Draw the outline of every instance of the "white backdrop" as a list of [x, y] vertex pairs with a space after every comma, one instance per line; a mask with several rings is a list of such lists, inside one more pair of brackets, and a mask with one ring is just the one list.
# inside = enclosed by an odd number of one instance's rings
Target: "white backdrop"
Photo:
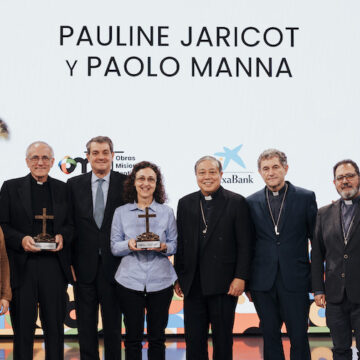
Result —
[[[360, 6], [358, 1], [278, 1], [185, 1], [177, 3], [166, 1], [44, 1], [20, 1], [2, 0], [0, 4], [0, 117], [9, 125], [10, 141], [1, 140], [0, 181], [25, 174], [24, 150], [34, 140], [43, 139], [54, 147], [57, 162], [67, 155], [71, 157], [83, 156], [86, 140], [97, 135], [108, 135], [113, 139], [116, 150], [124, 151], [123, 156], [135, 156], [136, 161], [147, 159], [160, 165], [166, 180], [166, 188], [173, 208], [181, 196], [196, 189], [192, 163], [202, 155], [223, 151], [223, 145], [231, 149], [243, 144], [238, 154], [245, 163], [246, 170], [231, 161], [226, 171], [232, 173], [242, 171], [253, 176], [254, 184], [225, 184], [227, 188], [248, 195], [262, 187], [263, 183], [256, 170], [257, 155], [267, 147], [276, 147], [287, 153], [290, 167], [288, 179], [297, 185], [314, 190], [321, 206], [338, 197], [332, 185], [331, 166], [345, 156], [359, 161], [357, 149], [359, 129], [359, 34], [358, 17]], [[257, 47], [236, 46], [181, 46], [179, 41], [185, 39], [189, 25], [197, 32], [205, 25], [213, 35], [217, 26], [245, 28], [251, 26], [263, 31], [270, 27], [297, 27], [292, 48], [285, 30], [283, 43], [277, 47], [266, 46], [263, 41]], [[120, 26], [124, 39], [130, 27], [168, 26], [168, 46], [90, 46], [83, 41], [80, 46], [75, 46], [82, 25], [93, 31], [99, 25], [105, 32], [109, 25]], [[236, 56], [246, 61], [259, 57], [266, 63], [269, 57], [273, 58], [273, 77], [268, 77], [263, 70], [258, 78], [254, 71], [250, 78], [242, 71], [239, 77], [222, 74], [217, 77], [191, 77], [190, 57], [196, 57], [199, 62], [211, 56], [215, 65], [225, 56], [233, 70]], [[121, 65], [130, 56], [151, 57], [155, 73], [161, 59], [168, 56], [176, 57], [182, 67], [175, 77], [126, 76]], [[90, 55], [103, 59], [103, 66], [88, 77], [86, 73], [86, 60]], [[111, 55], [118, 61], [121, 77], [112, 73], [104, 77], [105, 66]], [[286, 74], [274, 77], [280, 60], [285, 57], [293, 74], [291, 78]], [[75, 36], [64, 40], [64, 46], [60, 46], [60, 25], [73, 26]], [[63, 174], [55, 165], [50, 175], [65, 180], [70, 176], [80, 173], [80, 166], [70, 175]], [[70, 78], [66, 60], [78, 59], [77, 72]], [[261, 39], [261, 34], [249, 33], [248, 40]]]

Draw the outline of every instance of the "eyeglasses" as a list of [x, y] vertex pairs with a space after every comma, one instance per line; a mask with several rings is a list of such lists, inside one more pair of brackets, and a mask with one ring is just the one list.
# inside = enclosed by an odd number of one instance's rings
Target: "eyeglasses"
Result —
[[51, 159], [51, 158], [47, 157], [49, 156], [44, 156], [40, 157], [36, 155], [28, 159], [32, 162], [35, 163], [36, 163], [40, 161], [40, 160], [44, 163], [49, 163]]
[[352, 180], [355, 176], [359, 175], [355, 173], [348, 173], [350, 174], [340, 175], [335, 178], [336, 181], [340, 182], [345, 179], [348, 180]]
[[200, 171], [196, 173], [196, 176], [200, 177], [211, 176], [215, 176], [219, 175], [219, 171], [215, 170], [204, 171], [200, 170]]
[[135, 179], [135, 180], [141, 183], [144, 183], [147, 179], [148, 183], [152, 184], [156, 183], [156, 178], [152, 177], [144, 178], [146, 177], [142, 176]]

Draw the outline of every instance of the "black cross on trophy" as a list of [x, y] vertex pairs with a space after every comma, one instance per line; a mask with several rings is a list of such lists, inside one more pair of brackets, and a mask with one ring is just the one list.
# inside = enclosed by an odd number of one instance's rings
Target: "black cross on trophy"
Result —
[[156, 215], [154, 214], [149, 214], [149, 209], [147, 206], [145, 209], [145, 215], [138, 215], [139, 218], [145, 218], [146, 220], [146, 232], [142, 233], [142, 234], [137, 236], [136, 239], [136, 247], [142, 249], [156, 248], [160, 248], [160, 240], [158, 235], [149, 231], [150, 230], [149, 219], [151, 217], [156, 217]]
[[50, 235], [46, 233], [46, 220], [53, 220], [55, 216], [51, 215], [47, 215], [46, 212], [46, 208], [43, 208], [43, 212], [42, 215], [36, 215], [34, 219], [38, 219], [42, 220], [42, 233], [34, 237], [35, 245], [36, 247], [41, 249], [44, 250], [51, 250], [56, 249], [57, 245], [55, 241], [55, 238]]

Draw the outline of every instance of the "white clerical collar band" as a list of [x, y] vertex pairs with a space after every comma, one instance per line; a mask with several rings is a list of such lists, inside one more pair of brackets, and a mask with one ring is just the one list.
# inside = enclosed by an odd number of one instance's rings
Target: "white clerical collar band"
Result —
[[210, 201], [208, 200], [212, 200], [212, 196], [210, 195], [206, 196], [204, 196], [205, 200]]
[[276, 197], [283, 194], [285, 191], [287, 183], [285, 181], [285, 185], [282, 188], [277, 191], [272, 191], [269, 189], [267, 189], [271, 192], [272, 196]]
[[345, 205], [352, 205], [353, 203], [353, 201], [351, 200], [344, 200]]

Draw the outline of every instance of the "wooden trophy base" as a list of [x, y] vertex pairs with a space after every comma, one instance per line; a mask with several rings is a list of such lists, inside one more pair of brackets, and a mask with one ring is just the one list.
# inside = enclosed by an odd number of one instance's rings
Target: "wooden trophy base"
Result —
[[136, 241], [136, 247], [139, 249], [160, 248], [160, 243], [159, 236], [151, 232], [146, 232], [142, 234], [137, 236]]
[[55, 250], [57, 246], [57, 244], [54, 237], [52, 237], [48, 234], [42, 235], [44, 234], [40, 234], [35, 237], [34, 236], [35, 244], [34, 246], [42, 250]]

